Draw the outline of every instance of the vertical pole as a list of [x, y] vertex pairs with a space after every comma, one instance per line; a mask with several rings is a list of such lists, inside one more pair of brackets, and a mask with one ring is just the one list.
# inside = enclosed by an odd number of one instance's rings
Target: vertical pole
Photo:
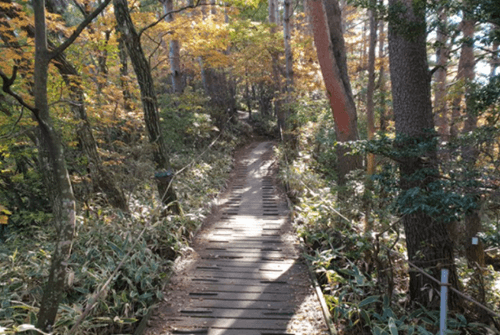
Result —
[[449, 273], [448, 269], [442, 269], [441, 272], [441, 293], [440, 316], [440, 335], [445, 335], [446, 331], [446, 323], [447, 309], [448, 279]]

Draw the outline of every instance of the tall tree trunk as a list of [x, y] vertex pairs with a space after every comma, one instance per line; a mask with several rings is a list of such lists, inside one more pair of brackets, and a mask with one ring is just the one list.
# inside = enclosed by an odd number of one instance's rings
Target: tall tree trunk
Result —
[[[367, 119], [367, 126], [368, 140], [372, 140], [374, 138], [375, 130], [374, 105], [375, 73], [375, 56], [377, 37], [377, 20], [375, 10], [376, 0], [371, 0], [370, 4], [372, 8], [369, 11], [369, 15], [370, 37], [368, 55], [368, 74], [367, 97], [366, 107]], [[365, 232], [371, 232], [373, 228], [373, 223], [371, 219], [371, 210], [370, 201], [372, 188], [373, 184], [371, 179], [375, 171], [375, 155], [371, 153], [368, 153], [367, 158], [367, 176], [365, 200]]]
[[[281, 79], [279, 69], [279, 53], [276, 49], [271, 52], [272, 62], [273, 84], [273, 89], [275, 113], [277, 117], [277, 122], [280, 133], [280, 137], [283, 141], [283, 135], [285, 131], [285, 115], [284, 111], [282, 107], [281, 98]], [[277, 12], [277, 0], [269, 0], [269, 9], [268, 13], [269, 15], [268, 19], [271, 26], [271, 34], [274, 35], [276, 34], [277, 30], [278, 19], [276, 14]]]
[[[484, 280], [483, 276], [485, 267], [484, 246], [480, 238], [477, 245], [472, 245], [472, 237], [476, 237], [482, 229], [480, 213], [480, 196], [472, 194], [471, 196], [474, 201], [476, 206], [465, 214], [465, 234], [463, 242], [465, 246], [466, 256], [469, 268], [474, 270], [473, 280], [476, 282], [472, 286], [479, 288], [474, 295], [477, 300], [484, 302], [486, 298], [485, 294]], [[475, 62], [473, 47], [475, 20], [470, 17], [469, 10], [464, 11], [464, 19], [462, 22], [462, 29], [464, 41], [462, 45], [459, 62], [458, 74], [463, 81], [465, 88], [464, 96], [465, 102], [465, 110], [466, 116], [462, 133], [466, 135], [474, 131], [477, 127], [477, 117], [471, 109], [471, 101], [468, 97], [469, 85], [474, 80], [475, 74], [474, 68]], [[467, 144], [462, 147], [462, 156], [468, 172], [472, 172], [476, 170], [476, 163], [479, 153], [476, 147], [472, 144]], [[460, 98], [457, 98], [455, 107], [459, 109]], [[467, 2], [466, 5], [471, 5]]]
[[435, 79], [434, 111], [434, 118], [438, 133], [442, 140], [447, 140], [448, 138], [449, 129], [446, 99], [447, 87], [446, 89], [447, 81], [447, 65], [449, 57], [449, 50], [447, 46], [448, 33], [447, 24], [447, 15], [446, 8], [442, 7], [439, 10], [439, 20], [436, 41], [437, 45], [436, 54], [436, 66], [438, 67], [434, 75]]
[[[334, 119], [337, 141], [341, 143], [358, 140], [357, 121], [357, 115], [351, 88], [347, 72], [347, 65], [344, 39], [342, 34], [341, 13], [337, 0], [330, 1], [314, 0], [309, 0], [309, 4], [315, 44], [321, 69]], [[346, 175], [351, 171], [361, 167], [361, 156], [347, 154], [347, 149], [339, 145], [336, 149], [338, 164], [337, 168], [338, 174], [338, 185], [343, 186], [346, 182]]]
[[[385, 23], [383, 20], [379, 20], [379, 54], [380, 66], [379, 75], [378, 86], [380, 97], [380, 103], [379, 107], [380, 113], [380, 131], [385, 133], [387, 129], [387, 119], [386, 111], [387, 113], [386, 98], [387, 91], [386, 84], [386, 78], [384, 62], [385, 56], [384, 50], [385, 42], [386, 38], [384, 28]], [[379, 0], [382, 2], [383, 4], [383, 0]]]
[[[173, 92], [177, 94], [181, 94], [184, 90], [182, 79], [182, 75], [180, 63], [180, 42], [177, 40], [170, 40], [170, 48], [169, 55], [171, 71]], [[163, 4], [164, 8], [165, 14], [172, 12], [174, 9], [174, 5], [173, 0], [161, 0]], [[166, 16], [165, 20], [168, 22], [173, 22], [175, 17], [171, 14]]]
[[290, 10], [291, 4], [291, 0], [284, 0], [284, 17], [283, 21], [285, 53], [286, 71], [286, 89], [288, 93], [293, 91], [294, 80], [293, 63], [293, 55], [291, 45], [290, 43], [291, 39], [291, 25], [290, 21], [292, 13], [291, 8]]
[[[461, 28], [463, 35], [463, 41], [460, 55], [456, 80], [461, 85], [466, 85], [468, 81], [472, 80], [473, 76], [474, 62], [474, 57], [469, 56], [472, 51], [472, 47], [475, 22], [473, 19], [469, 19], [467, 14], [463, 13], [466, 15], [461, 23]], [[462, 114], [461, 107], [462, 99], [462, 95], [458, 95], [452, 102], [452, 120], [450, 126], [450, 138], [457, 138], [459, 133], [459, 125], [457, 121], [461, 118]], [[472, 72], [472, 78], [471, 75], [471, 70]]]
[[[425, 8], [420, 2], [411, 0], [389, 0], [389, 12], [393, 14], [389, 19], [389, 48], [392, 89], [396, 133], [400, 140], [401, 149], [410, 150], [423, 141], [432, 141], [432, 131], [434, 126], [430, 93], [430, 77], [427, 62]], [[443, 222], [436, 220], [421, 210], [417, 210], [402, 217], [406, 237], [408, 259], [418, 266], [427, 270], [436, 278], [440, 278], [440, 267], [447, 267], [450, 271], [450, 283], [453, 287], [458, 288], [458, 279], [454, 262], [454, 252], [453, 243]], [[425, 156], [407, 157], [399, 163], [400, 171], [400, 186], [404, 192], [415, 188], [426, 189], [428, 184], [438, 175], [437, 168], [436, 147], [429, 149]], [[437, 284], [415, 271], [410, 271], [410, 297], [413, 302], [417, 302], [427, 307], [434, 306], [438, 303], [437, 295], [429, 294], [429, 289], [440, 289]], [[457, 303], [457, 298], [453, 293], [449, 298], [452, 306]], [[430, 171], [425, 177], [416, 178], [416, 174], [424, 171]]]
[[139, 36], [136, 31], [130, 16], [127, 0], [113, 0], [115, 10], [115, 14], [119, 30], [123, 34], [126, 47], [136, 74], [141, 93], [141, 97], [144, 114], [144, 118], [150, 143], [153, 151], [153, 160], [157, 171], [155, 177], [160, 197], [163, 203], [169, 207], [174, 213], [180, 213], [180, 208], [172, 183], [173, 172], [169, 160], [160, 127], [156, 94], [149, 64], [142, 49]]
[[33, 1], [33, 8], [35, 15], [35, 71], [34, 75], [35, 83], [35, 116], [39, 125], [39, 141], [40, 159], [47, 181], [52, 182], [47, 186], [51, 191], [53, 207], [54, 221], [57, 231], [57, 242], [51, 258], [51, 264], [48, 281], [44, 290], [37, 319], [37, 328], [47, 332], [51, 330], [55, 320], [65, 284], [66, 270], [66, 262], [70, 255], [76, 221], [75, 212], [75, 200], [71, 183], [65, 162], [63, 148], [53, 125], [49, 112], [47, 92], [48, 68], [51, 58], [47, 45], [45, 14], [45, 0]]

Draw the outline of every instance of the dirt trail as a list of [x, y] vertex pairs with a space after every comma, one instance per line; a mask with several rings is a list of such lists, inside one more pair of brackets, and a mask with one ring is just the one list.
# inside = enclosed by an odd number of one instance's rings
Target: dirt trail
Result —
[[177, 271], [166, 293], [165, 302], [158, 310], [146, 332], [147, 335], [186, 334], [233, 335], [308, 334], [328, 335], [319, 302], [312, 288], [306, 267], [300, 256], [297, 239], [288, 220], [286, 201], [279, 197], [273, 178], [272, 142], [261, 142], [251, 146], [245, 154], [238, 156], [229, 189], [220, 201], [220, 209], [202, 228], [195, 238], [192, 249], [177, 265]]

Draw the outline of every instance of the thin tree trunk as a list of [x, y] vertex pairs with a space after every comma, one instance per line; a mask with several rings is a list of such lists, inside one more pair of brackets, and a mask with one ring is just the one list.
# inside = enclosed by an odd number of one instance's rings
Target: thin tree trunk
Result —
[[379, 107], [380, 113], [380, 131], [385, 133], [387, 129], [387, 119], [386, 111], [387, 113], [386, 98], [387, 91], [386, 84], [386, 78], [384, 62], [385, 55], [384, 51], [385, 41], [385, 37], [386, 39], [384, 28], [385, 23], [382, 19], [379, 22], [379, 54], [380, 66], [378, 86], [379, 90], [380, 98], [380, 103]]
[[122, 34], [118, 33], [117, 42], [118, 40], [118, 49], [120, 61], [120, 83], [122, 90], [124, 109], [126, 112], [132, 111], [132, 96], [128, 84], [128, 66], [126, 46], [125, 47], [124, 39]]
[[[490, 77], [492, 77], [496, 75], [496, 70], [500, 63], [499, 50], [499, 43], [496, 39], [493, 43], [492, 48], [492, 54], [490, 62]], [[493, 29], [497, 31], [497, 33], [500, 29], [500, 27], [496, 25], [493, 25]]]
[[[108, 200], [111, 205], [124, 211], [128, 211], [128, 206], [126, 198], [123, 192], [118, 186], [111, 173], [103, 166], [87, 115], [85, 107], [85, 98], [80, 75], [76, 69], [67, 59], [64, 53], [60, 52], [54, 58], [54, 64], [63, 78], [68, 88], [71, 102], [70, 108], [76, 121], [76, 133], [84, 153], [88, 160], [88, 167], [94, 186], [104, 192]], [[59, 1], [49, 0], [46, 5], [49, 11], [62, 14], [67, 5], [66, 1]], [[107, 52], [103, 52], [99, 57], [100, 68], [103, 75], [107, 76], [107, 70], [106, 66]], [[57, 48], [51, 41], [47, 41], [48, 45], [51, 50]], [[106, 30], [105, 34], [107, 46], [110, 36], [110, 32]], [[34, 31], [28, 31], [28, 35], [34, 35]], [[29, 26], [27, 29], [32, 30]]]
[[[281, 102], [281, 81], [279, 69], [279, 54], [277, 50], [273, 50], [271, 53], [272, 61], [273, 85], [273, 89], [275, 113], [277, 117], [277, 122], [280, 133], [280, 137], [283, 141], [284, 137], [283, 136], [286, 128], [285, 121], [285, 114]], [[277, 30], [278, 19], [276, 15], [277, 11], [277, 0], [269, 0], [269, 9], [268, 13], [269, 15], [268, 19], [271, 26], [271, 33], [272, 35], [276, 34]]]
[[[310, 0], [309, 5], [314, 36], [318, 57], [335, 123], [336, 140], [341, 143], [358, 140], [357, 121], [357, 115], [351, 88], [347, 72], [347, 65], [344, 40], [342, 33], [341, 14], [337, 0], [330, 1]], [[346, 182], [346, 175], [351, 171], [361, 167], [361, 157], [357, 155], [349, 155], [344, 147], [339, 146], [336, 148], [338, 164], [337, 168], [338, 174], [338, 184], [343, 187]]]
[[[184, 90], [182, 79], [182, 75], [180, 63], [180, 42], [177, 40], [170, 40], [170, 48], [169, 55], [171, 71], [173, 92], [177, 94], [181, 94]], [[164, 8], [165, 14], [174, 11], [174, 5], [173, 0], [162, 0]], [[166, 16], [165, 20], [168, 22], [173, 22], [175, 17], [171, 14]]]
[[[367, 115], [367, 126], [368, 140], [373, 140], [375, 132], [374, 103], [375, 75], [375, 56], [377, 37], [377, 22], [375, 10], [376, 0], [371, 0], [372, 9], [369, 9], [369, 15], [370, 37], [368, 55], [368, 74], [367, 97], [367, 107], [366, 111]], [[372, 177], [375, 172], [375, 155], [371, 153], [367, 153], [367, 176], [365, 200], [365, 224], [364, 226], [365, 232], [371, 232], [373, 229], [373, 222], [371, 219], [371, 209], [370, 202], [372, 187], [373, 189]]]
[[125, 44], [136, 74], [141, 93], [141, 97], [144, 114], [144, 118], [149, 137], [149, 141], [153, 150], [153, 160], [157, 171], [155, 177], [160, 197], [163, 203], [169, 207], [174, 213], [180, 213], [181, 211], [172, 183], [173, 172], [171, 168], [164, 142], [160, 129], [160, 125], [158, 111], [158, 105], [154, 88], [154, 84], [149, 64], [143, 52], [140, 41], [139, 36], [136, 31], [129, 13], [127, 0], [113, 0], [116, 18], [120, 31], [123, 35]]
[[[389, 20], [389, 49], [396, 134], [401, 140], [401, 149], [409, 150], [421, 141], [431, 141], [434, 127], [430, 90], [430, 79], [427, 61], [426, 42], [425, 8], [410, 0], [389, 0], [389, 10], [398, 13]], [[408, 259], [421, 268], [428, 269], [430, 274], [440, 279], [440, 267], [447, 267], [450, 271], [450, 283], [454, 288], [458, 288], [458, 278], [456, 272], [453, 243], [443, 222], [436, 220], [421, 210], [417, 210], [412, 213], [405, 215], [402, 219], [406, 236]], [[403, 192], [415, 188], [426, 189], [427, 185], [438, 175], [437, 168], [436, 147], [429, 149], [425, 156], [407, 157], [399, 163], [400, 171], [400, 184]], [[438, 303], [437, 295], [430, 295], [429, 290], [440, 289], [436, 283], [414, 271], [410, 271], [410, 285], [409, 290], [411, 300], [430, 308]], [[454, 307], [458, 300], [455, 295], [450, 294], [450, 305]], [[422, 173], [423, 169], [431, 172], [424, 177], [416, 178], [416, 173]], [[395, 8], [407, 8], [403, 13]], [[411, 36], [406, 32], [410, 31], [411, 26]]]
[[86, 114], [84, 92], [82, 86], [80, 75], [74, 67], [67, 60], [64, 54], [61, 53], [54, 58], [55, 64], [69, 89], [70, 99], [71, 100], [70, 107], [77, 122], [76, 127], [76, 132], [84, 153], [88, 159], [88, 166], [92, 180], [95, 186], [103, 191], [111, 205], [124, 211], [128, 211], [128, 206], [126, 198], [123, 192], [118, 186], [112, 175], [103, 165], [98, 151], [96, 142], [92, 133], [91, 127]]
[[247, 104], [248, 112], [248, 117], [251, 122], [252, 118], [252, 99], [250, 93], [248, 78], [246, 78], [245, 81], [245, 99]]
[[283, 18], [284, 26], [283, 24], [284, 32], [285, 58], [286, 66], [286, 89], [289, 94], [293, 91], [294, 80], [293, 63], [293, 55], [291, 45], [290, 43], [291, 39], [291, 25], [290, 21], [292, 13], [291, 8], [290, 10], [291, 4], [291, 0], [285, 0], [284, 3], [284, 20]]

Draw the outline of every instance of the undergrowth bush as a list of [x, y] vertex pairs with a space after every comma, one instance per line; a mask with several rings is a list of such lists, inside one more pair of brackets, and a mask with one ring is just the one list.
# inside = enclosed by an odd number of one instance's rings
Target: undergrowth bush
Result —
[[[76, 235], [73, 242], [71, 257], [68, 263], [68, 283], [53, 331], [54, 335], [67, 333], [87, 306], [90, 300], [101, 288], [128, 252], [130, 256], [98, 300], [96, 306], [78, 329], [77, 334], [130, 334], [152, 306], [162, 298], [162, 291], [170, 276], [173, 262], [186, 245], [189, 239], [211, 209], [209, 205], [224, 186], [232, 166], [232, 149], [245, 138], [236, 134], [226, 134], [208, 150], [203, 152], [192, 147], [171, 155], [171, 161], [177, 172], [187, 167], [175, 177], [175, 188], [184, 211], [184, 216], [164, 215], [161, 203], [157, 198], [155, 185], [147, 178], [152, 168], [142, 159], [135, 161], [137, 166], [128, 164], [127, 168], [141, 170], [133, 179], [137, 185], [127, 190], [131, 214], [125, 214], [97, 202], [89, 202], [78, 211]], [[38, 307], [48, 273], [56, 234], [52, 226], [31, 226], [29, 236], [21, 230], [14, 230], [6, 233], [4, 242], [0, 244], [0, 332], [24, 329], [22, 325], [35, 324]]]
[[[364, 174], [356, 171], [350, 175], [347, 185], [349, 197], [337, 202], [337, 192], [334, 148], [336, 141], [325, 127], [329, 122], [329, 117], [321, 111], [320, 103], [313, 116], [303, 115], [310, 121], [302, 122], [299, 147], [296, 153], [287, 155], [284, 148], [279, 148], [277, 152], [280, 159], [280, 176], [294, 205], [293, 222], [297, 231], [306, 244], [306, 257], [312, 265], [324, 292], [327, 303], [340, 334], [345, 335], [374, 334], [378, 335], [411, 334], [433, 335], [439, 332], [439, 311], [430, 310], [423, 306], [412, 306], [408, 299], [408, 266], [405, 260], [405, 247], [403, 230], [395, 214], [398, 208], [394, 200], [398, 198], [397, 169], [389, 162], [372, 181], [372, 192], [366, 200]], [[495, 328], [480, 322], [473, 322], [474, 318], [470, 313], [466, 315], [451, 310], [448, 317], [448, 334], [499, 334]], [[370, 202], [374, 231], [364, 232], [364, 205], [366, 201]], [[461, 278], [470, 278], [464, 272], [466, 265], [458, 262]], [[486, 270], [485, 277], [495, 275], [490, 270]], [[489, 304], [496, 305], [491, 299]]]

